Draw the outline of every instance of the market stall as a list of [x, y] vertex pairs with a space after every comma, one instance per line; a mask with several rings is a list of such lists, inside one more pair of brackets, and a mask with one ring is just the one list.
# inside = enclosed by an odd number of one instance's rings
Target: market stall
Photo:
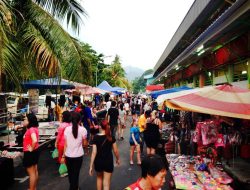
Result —
[[216, 189], [225, 190], [232, 190], [232, 187], [230, 185], [234, 180], [223, 171], [222, 167], [216, 166], [211, 164], [211, 160], [200, 156], [194, 156], [194, 157], [175, 154], [167, 154], [166, 157], [169, 166], [169, 170], [172, 176], [173, 180], [173, 184], [175, 189], [190, 190], [204, 190], [202, 189], [211, 190], [218, 190]]

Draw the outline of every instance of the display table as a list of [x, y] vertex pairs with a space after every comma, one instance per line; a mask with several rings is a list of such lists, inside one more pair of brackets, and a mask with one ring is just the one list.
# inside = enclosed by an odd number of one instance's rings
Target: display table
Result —
[[210, 190], [232, 190], [232, 188], [227, 184], [232, 183], [232, 178], [229, 177], [226, 173], [221, 171], [214, 167], [209, 167], [209, 169], [210, 173], [206, 171], [200, 171], [199, 166], [203, 163], [202, 159], [198, 156], [194, 157], [186, 156], [182, 156], [175, 154], [167, 154], [166, 157], [169, 166], [169, 170], [172, 176], [174, 183], [176, 189], [187, 190], [205, 190], [203, 189]]
[[13, 159], [2, 157], [0, 157], [0, 173], [1, 185], [1, 189], [7, 189], [9, 185], [11, 185], [13, 183], [14, 179], [14, 174]]

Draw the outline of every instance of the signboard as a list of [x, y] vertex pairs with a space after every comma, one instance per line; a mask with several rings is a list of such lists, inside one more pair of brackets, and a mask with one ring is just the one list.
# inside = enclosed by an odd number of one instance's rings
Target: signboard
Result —
[[37, 89], [29, 89], [28, 93], [29, 95], [29, 112], [32, 113], [36, 114], [38, 113], [39, 99], [39, 90]]

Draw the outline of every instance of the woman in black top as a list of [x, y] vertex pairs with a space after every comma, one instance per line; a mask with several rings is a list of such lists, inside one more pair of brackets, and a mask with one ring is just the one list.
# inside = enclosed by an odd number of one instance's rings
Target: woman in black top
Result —
[[93, 146], [90, 164], [89, 174], [92, 176], [93, 174], [93, 165], [97, 175], [97, 190], [103, 190], [110, 189], [110, 185], [111, 177], [114, 167], [112, 149], [115, 155], [117, 165], [121, 164], [120, 163], [118, 150], [115, 138], [111, 136], [110, 128], [107, 120], [102, 120], [101, 125], [100, 132], [95, 136], [94, 137], [93, 142]]
[[144, 132], [144, 138], [147, 149], [147, 154], [155, 154], [157, 146], [160, 141], [160, 131], [158, 131], [162, 128], [162, 124], [159, 118], [156, 117], [156, 112], [155, 109], [152, 113], [150, 118], [147, 118], [146, 128]]

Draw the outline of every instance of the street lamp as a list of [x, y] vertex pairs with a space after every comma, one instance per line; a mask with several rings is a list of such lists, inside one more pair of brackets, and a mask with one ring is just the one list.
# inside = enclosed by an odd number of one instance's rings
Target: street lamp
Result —
[[[99, 61], [97, 62], [96, 71], [96, 88], [97, 86], [98, 71]], [[104, 58], [102, 59], [112, 57], [112, 55], [108, 55], [110, 56], [105, 56], [101, 57]]]

